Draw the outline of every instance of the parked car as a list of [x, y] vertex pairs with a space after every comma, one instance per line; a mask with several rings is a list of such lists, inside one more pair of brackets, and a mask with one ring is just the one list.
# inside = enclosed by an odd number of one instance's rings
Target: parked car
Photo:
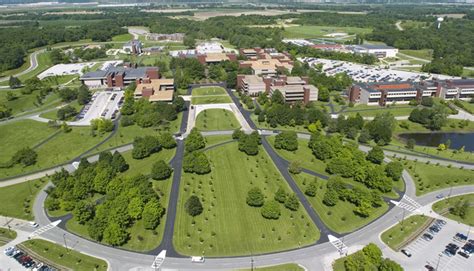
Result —
[[401, 252], [408, 257], [411, 257], [413, 255], [411, 253], [404, 249], [402, 249]]
[[428, 264], [424, 266], [426, 267], [425, 268], [430, 271], [436, 270], [435, 269], [435, 268]]
[[432, 235], [428, 233], [424, 233], [422, 237], [424, 240], [429, 241], [433, 239], [433, 236]]
[[454, 239], [458, 241], [465, 242], [467, 241], [467, 236], [461, 233], [456, 233], [456, 236], [455, 234]]
[[192, 256], [191, 259], [192, 262], [195, 263], [203, 263], [205, 262], [205, 258], [201, 256]]
[[438, 199], [440, 199], [444, 198], [444, 194], [440, 194], [435, 197]]
[[459, 251], [458, 254], [467, 259], [470, 257], [470, 254], [463, 251]]
[[446, 225], [447, 222], [446, 221], [441, 219], [437, 219], [435, 223], [443, 225]]
[[6, 256], [10, 256], [14, 253], [15, 249], [14, 247], [9, 247], [5, 249], [4, 248], [4, 253]]
[[36, 228], [40, 225], [39, 224], [33, 221], [28, 223], [30, 224], [30, 226], [34, 228]]

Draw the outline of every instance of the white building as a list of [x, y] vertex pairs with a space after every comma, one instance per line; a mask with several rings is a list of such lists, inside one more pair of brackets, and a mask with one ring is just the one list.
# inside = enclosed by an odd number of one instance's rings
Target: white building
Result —
[[395, 57], [398, 53], [398, 49], [396, 48], [384, 45], [374, 45], [365, 44], [361, 45], [356, 45], [352, 47], [352, 51], [355, 53], [364, 54], [370, 54], [374, 55], [379, 58], [384, 58], [388, 57], [390, 58]]

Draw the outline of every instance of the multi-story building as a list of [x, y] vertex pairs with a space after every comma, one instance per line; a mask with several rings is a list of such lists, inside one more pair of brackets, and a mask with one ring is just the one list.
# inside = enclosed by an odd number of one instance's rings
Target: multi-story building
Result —
[[126, 52], [131, 54], [138, 55], [142, 53], [142, 43], [138, 40], [133, 40], [124, 44], [122, 50]]
[[250, 68], [253, 74], [266, 76], [268, 75], [273, 76], [277, 75], [279, 69], [284, 69], [291, 72], [293, 65], [293, 61], [288, 53], [278, 53], [275, 49], [271, 48], [264, 49], [260, 48], [253, 48], [249, 49], [240, 49], [240, 55], [247, 57], [247, 60], [242, 61], [241, 60], [239, 64], [241, 68]]
[[124, 66], [122, 67], [112, 67], [106, 70], [99, 70], [94, 72], [90, 72], [86, 73], [80, 77], [80, 81], [84, 84], [91, 88], [99, 88], [103, 87], [114, 88], [122, 88], [139, 79], [159, 79], [160, 75], [159, 71], [157, 67], [136, 67]]
[[136, 88], [134, 92], [134, 98], [137, 99], [144, 98], [151, 102], [172, 102], [175, 88], [174, 85], [174, 79], [150, 79], [146, 78], [144, 79], [138, 79], [137, 82]]
[[219, 63], [226, 60], [230, 61], [234, 61], [238, 60], [236, 54], [232, 53], [208, 53], [204, 54], [200, 54], [196, 55], [197, 58], [201, 64], [214, 64]]
[[350, 102], [372, 105], [379, 105], [384, 106], [391, 103], [408, 103], [412, 100], [420, 101], [424, 97], [438, 97], [444, 99], [462, 99], [466, 100], [474, 97], [474, 79], [450, 79], [448, 80], [433, 80], [417, 82], [405, 81], [407, 82], [386, 82], [360, 83], [354, 84], [349, 90], [348, 94]]
[[252, 96], [257, 96], [258, 94], [263, 92], [268, 93], [270, 97], [277, 90], [282, 93], [287, 103], [301, 102], [305, 104], [312, 101], [316, 101], [318, 97], [318, 89], [314, 86], [308, 83], [309, 77], [304, 77], [288, 76], [282, 75], [278, 77], [261, 77], [254, 75], [237, 75], [237, 88], [246, 94]]

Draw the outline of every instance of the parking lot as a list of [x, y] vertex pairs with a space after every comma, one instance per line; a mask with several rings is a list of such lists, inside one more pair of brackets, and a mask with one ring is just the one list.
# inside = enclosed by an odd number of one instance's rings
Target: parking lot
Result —
[[[467, 236], [469, 230], [469, 226], [452, 221], [448, 221], [446, 225], [438, 227], [439, 231], [437, 232], [427, 229], [415, 240], [401, 250], [397, 255], [396, 261], [400, 261], [406, 270], [444, 270], [448, 271], [455, 270], [472, 270], [472, 265], [474, 264], [473, 255], [468, 258], [462, 256], [458, 253], [463, 251], [463, 246], [469, 242], [467, 240], [463, 241], [453, 238], [459, 233], [464, 235], [470, 239], [474, 239], [474, 232]], [[433, 237], [432, 239], [423, 237], [423, 234], [428, 234]], [[404, 255], [403, 251], [412, 256], [410, 257]], [[435, 221], [431, 226], [437, 223]], [[457, 249], [453, 248], [454, 245]]]
[[90, 102], [84, 106], [78, 116], [78, 120], [70, 123], [70, 125], [81, 126], [85, 126], [90, 125], [90, 121], [97, 118], [114, 119], [118, 116], [118, 113], [123, 100], [124, 91], [101, 91], [93, 94], [93, 96]]
[[380, 82], [403, 81], [413, 81], [428, 80], [435, 77], [439, 79], [459, 78], [445, 75], [431, 75], [427, 73], [421, 73], [404, 71], [389, 69], [385, 69], [381, 67], [358, 64], [350, 62], [315, 58], [299, 58], [298, 60], [308, 63], [311, 67], [315, 67], [316, 65], [321, 64], [323, 68], [321, 69], [328, 75], [334, 75], [338, 73], [346, 72], [355, 82]]

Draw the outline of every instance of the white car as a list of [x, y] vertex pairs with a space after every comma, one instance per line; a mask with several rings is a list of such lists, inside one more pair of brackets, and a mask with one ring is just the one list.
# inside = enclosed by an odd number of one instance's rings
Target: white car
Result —
[[31, 227], [36, 228], [40, 225], [39, 224], [33, 221], [34, 222], [29, 222], [29, 223]]
[[13, 247], [9, 247], [5, 249], [4, 250], [4, 254], [7, 256], [11, 256], [12, 252], [16, 249]]
[[203, 263], [205, 262], [205, 258], [201, 256], [192, 256], [191, 259], [192, 262], [195, 263]]

